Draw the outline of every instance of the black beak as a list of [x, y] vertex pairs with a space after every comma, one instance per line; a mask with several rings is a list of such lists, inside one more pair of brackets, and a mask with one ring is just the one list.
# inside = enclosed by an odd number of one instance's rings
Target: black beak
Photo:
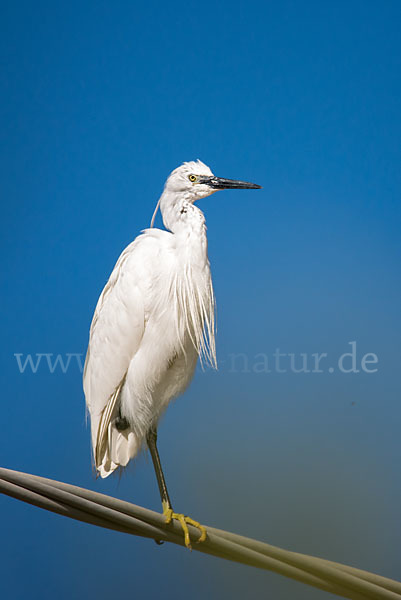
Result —
[[247, 182], [235, 180], [221, 178], [213, 176], [200, 176], [199, 179], [199, 183], [207, 185], [213, 189], [217, 190], [224, 189], [261, 189], [261, 186], [259, 185]]

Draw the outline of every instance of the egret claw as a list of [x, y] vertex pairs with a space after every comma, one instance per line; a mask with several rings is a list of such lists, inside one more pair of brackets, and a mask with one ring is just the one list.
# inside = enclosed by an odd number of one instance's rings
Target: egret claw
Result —
[[177, 520], [181, 525], [182, 529], [184, 533], [184, 538], [185, 544], [188, 549], [192, 549], [191, 541], [189, 535], [188, 524], [193, 526], [200, 530], [201, 534], [199, 538], [196, 543], [204, 542], [206, 540], [207, 534], [206, 528], [198, 522], [191, 518], [181, 513], [174, 512], [172, 508], [165, 508], [163, 512], [166, 520], [166, 524], [171, 523], [173, 519]]

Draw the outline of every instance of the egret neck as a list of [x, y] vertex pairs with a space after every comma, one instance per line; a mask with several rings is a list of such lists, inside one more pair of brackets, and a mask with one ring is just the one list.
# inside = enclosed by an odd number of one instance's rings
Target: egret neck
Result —
[[184, 193], [177, 196], [171, 195], [168, 190], [164, 190], [160, 200], [160, 209], [165, 227], [174, 234], [176, 241], [177, 249], [178, 247], [183, 261], [197, 267], [202, 268], [208, 265], [207, 248], [207, 240], [205, 218], [203, 212], [193, 204], [194, 200], [189, 193]]

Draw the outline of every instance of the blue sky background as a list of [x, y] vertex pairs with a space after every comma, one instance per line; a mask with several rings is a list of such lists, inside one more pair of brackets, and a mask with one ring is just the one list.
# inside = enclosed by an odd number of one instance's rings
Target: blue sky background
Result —
[[[14, 353], [85, 353], [94, 304], [121, 250], [148, 224], [167, 174], [184, 160], [202, 159], [220, 176], [256, 181], [264, 190], [220, 193], [202, 201], [208, 224], [209, 248], [218, 306], [218, 372], [198, 372], [190, 390], [169, 409], [159, 429], [160, 449], [175, 507], [209, 524], [262, 539], [277, 545], [400, 578], [400, 343], [401, 39], [401, 4], [397, 1], [279, 2], [153, 2], [2, 3], [0, 23], [1, 82], [0, 127], [2, 292], [0, 365], [3, 403], [0, 445], [1, 465], [69, 482], [159, 509], [158, 493], [150, 461], [142, 457], [124, 478], [94, 481], [80, 372], [74, 359], [65, 375], [59, 368], [51, 375], [43, 361], [36, 372], [19, 372]], [[170, 599], [230, 598], [321, 599], [331, 597], [275, 575], [84, 525], [0, 496], [1, 520], [0, 578], [3, 598], [109, 598], [119, 595]], [[277, 348], [283, 353], [328, 353], [323, 373], [291, 373], [257, 372], [261, 353], [271, 358]], [[341, 373], [336, 366], [338, 357], [349, 350], [355, 340], [359, 370], [363, 354], [377, 354], [376, 373]], [[244, 353], [248, 365], [232, 364], [232, 354]]]

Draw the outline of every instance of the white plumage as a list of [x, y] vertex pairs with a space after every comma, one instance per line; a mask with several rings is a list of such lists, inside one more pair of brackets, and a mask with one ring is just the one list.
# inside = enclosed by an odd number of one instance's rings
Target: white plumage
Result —
[[156, 430], [159, 419], [171, 400], [181, 394], [192, 379], [198, 356], [203, 357], [212, 367], [216, 366], [214, 310], [215, 304], [207, 250], [207, 241], [204, 215], [193, 203], [219, 189], [230, 187], [260, 187], [252, 184], [216, 178], [205, 164], [199, 161], [185, 163], [170, 174], [159, 202], [166, 231], [153, 228], [145, 230], [122, 253], [98, 301], [92, 322], [84, 373], [84, 388], [87, 406], [91, 420], [92, 442], [95, 466], [101, 477], [106, 477], [119, 467], [123, 467], [141, 450], [150, 429]]

